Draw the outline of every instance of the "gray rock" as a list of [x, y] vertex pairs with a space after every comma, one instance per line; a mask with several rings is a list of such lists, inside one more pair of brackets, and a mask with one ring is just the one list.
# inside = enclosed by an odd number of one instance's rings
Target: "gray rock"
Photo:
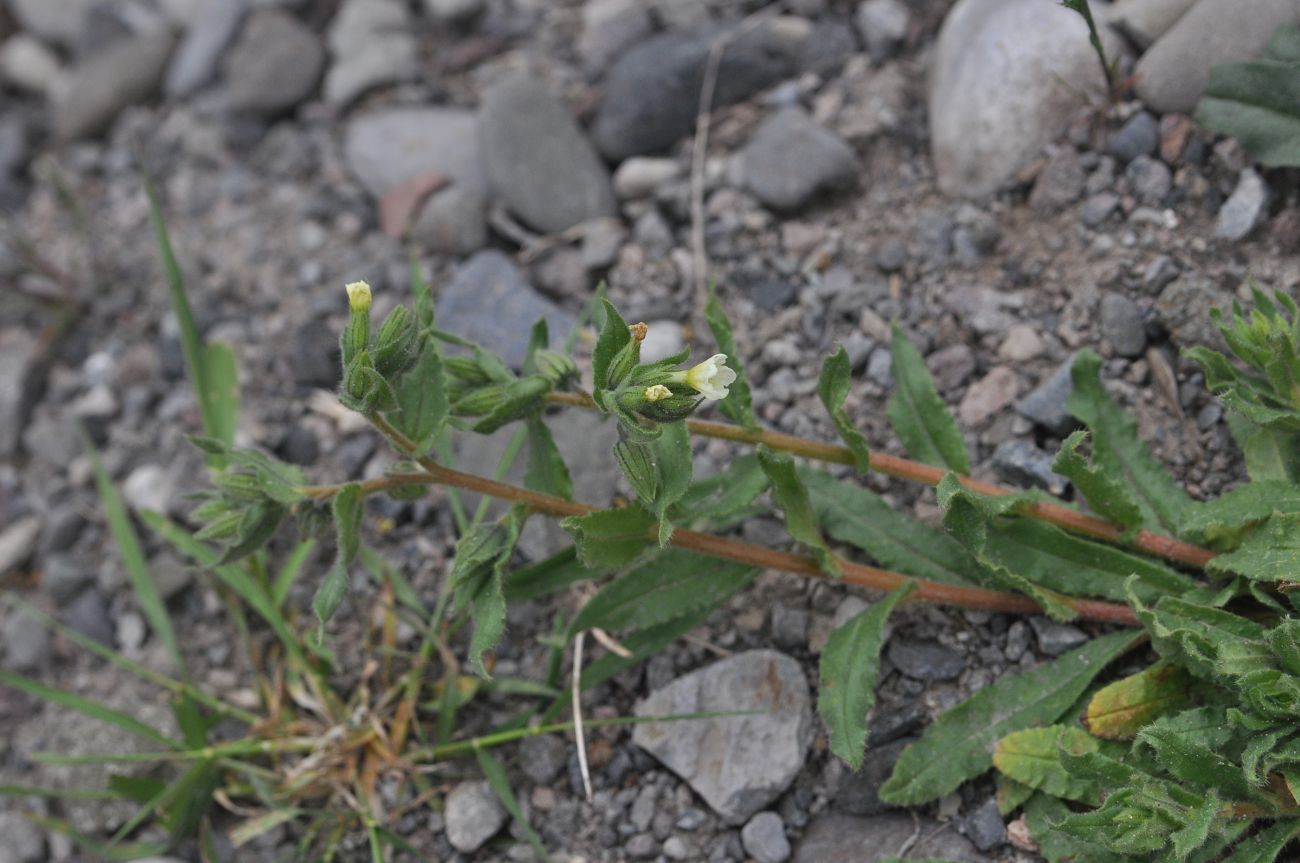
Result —
[[654, 817], [658, 792], [657, 786], [648, 783], [640, 789], [633, 801], [628, 813], [628, 822], [639, 832], [647, 831]]
[[1100, 306], [1100, 321], [1102, 334], [1120, 356], [1134, 358], [1142, 355], [1146, 346], [1146, 335], [1141, 312], [1137, 304], [1125, 295], [1113, 292], [1108, 292], [1103, 295]]
[[1250, 4], [1250, 14], [1243, 14], [1239, 0], [1200, 0], [1146, 51], [1134, 69], [1137, 94], [1148, 107], [1159, 113], [1192, 113], [1208, 82], [1211, 66], [1252, 58], [1262, 52], [1274, 32], [1280, 27], [1300, 20], [1300, 9], [1293, 0], [1256, 0]]
[[621, 163], [614, 173], [613, 184], [615, 192], [620, 199], [629, 200], [650, 196], [660, 187], [681, 177], [683, 170], [676, 160], [668, 158], [632, 157]]
[[1107, 220], [1118, 208], [1120, 201], [1118, 195], [1111, 192], [1100, 192], [1090, 196], [1084, 203], [1080, 213], [1083, 224], [1088, 227], [1097, 227]]
[[1143, 275], [1143, 289], [1150, 294], [1158, 294], [1180, 274], [1181, 268], [1169, 255], [1157, 255], [1147, 266]]
[[16, 112], [0, 114], [0, 188], [10, 182], [28, 163], [31, 136], [28, 119]]
[[221, 56], [238, 32], [247, 10], [247, 0], [205, 0], [193, 24], [189, 27], [168, 67], [165, 82], [165, 92], [172, 98], [185, 98], [213, 80]]
[[1216, 237], [1233, 241], [1244, 240], [1266, 215], [1270, 196], [1268, 187], [1262, 177], [1252, 167], [1242, 170], [1236, 188], [1219, 210], [1215, 230]]
[[[687, 33], [666, 33], [646, 40], [619, 58], [609, 71], [604, 97], [593, 126], [593, 139], [600, 152], [611, 161], [621, 161], [629, 157], [665, 150], [693, 128], [707, 57], [719, 30], [709, 29]], [[789, 76], [793, 72], [812, 28], [802, 19], [777, 18], [744, 33], [731, 42], [720, 61], [714, 100], [715, 107], [735, 103]]]
[[891, 814], [862, 818], [845, 815], [833, 814], [821, 816], [809, 826], [795, 852], [794, 863], [876, 863], [889, 857], [897, 856], [898, 850], [919, 837], [910, 848], [909, 855], [916, 858], [934, 857], [961, 863], [981, 863], [985, 860], [967, 840], [936, 822], [921, 819], [919, 823], [911, 816], [903, 814]]
[[859, 161], [852, 148], [836, 135], [820, 126], [802, 108], [786, 107], [765, 119], [739, 154], [740, 172], [744, 183], [762, 203], [774, 209], [789, 210], [801, 207], [822, 192], [846, 188], [855, 184]]
[[1017, 663], [1025, 653], [1029, 645], [1030, 628], [1021, 619], [1012, 623], [1007, 632], [1004, 654], [1008, 662]]
[[1058, 495], [1065, 490], [1065, 480], [1051, 470], [1053, 457], [1030, 442], [1018, 439], [1004, 440], [997, 446], [991, 458], [993, 468], [1003, 480], [1019, 486], [1034, 486]]
[[1074, 625], [1057, 622], [1042, 616], [1029, 617], [1029, 623], [1035, 633], [1040, 652], [1048, 656], [1058, 656], [1067, 651], [1082, 644], [1088, 640], [1088, 635]]
[[874, 748], [896, 741], [919, 730], [927, 720], [925, 710], [920, 700], [905, 700], [898, 702], [878, 706], [869, 719], [868, 746]]
[[770, 625], [772, 640], [778, 647], [789, 650], [800, 648], [807, 644], [809, 629], [809, 615], [806, 609], [789, 607], [784, 605], [774, 605], [771, 610]]
[[978, 426], [1015, 401], [1020, 389], [1020, 378], [1010, 366], [1000, 365], [993, 368], [983, 377], [969, 387], [958, 406], [957, 415], [963, 426], [967, 428]]
[[948, 392], [964, 385], [976, 369], [977, 363], [974, 353], [966, 343], [957, 343], [937, 350], [925, 357], [925, 364], [933, 377], [937, 388], [941, 392]]
[[223, 64], [225, 103], [228, 109], [237, 113], [277, 115], [288, 111], [310, 96], [315, 89], [325, 63], [325, 49], [318, 37], [291, 15], [277, 9], [263, 9], [252, 13], [247, 19], [237, 40], [225, 56]]
[[92, 56], [72, 70], [61, 94], [52, 104], [52, 124], [56, 136], [63, 140], [71, 140], [103, 131], [123, 108], [148, 99], [156, 93], [175, 44], [175, 35], [168, 29], [141, 35], [119, 42]]
[[[1104, 78], [1080, 16], [1058, 5], [1032, 0], [959, 0], [946, 18], [937, 44], [928, 97], [933, 161], [941, 190], [950, 195], [973, 196], [988, 195], [1010, 179], [1060, 132], [1068, 118], [1091, 97], [1104, 94]], [[1116, 56], [1118, 41], [1105, 25], [1104, 10], [1093, 7], [1110, 56]]]
[[1004, 844], [1007, 838], [1007, 830], [995, 800], [989, 798], [965, 819], [965, 834], [980, 851], [987, 852]]
[[657, 846], [654, 836], [646, 831], [634, 835], [625, 842], [624, 849], [628, 857], [632, 859], [648, 859], [654, 857]]
[[19, 609], [10, 608], [4, 612], [4, 619], [0, 623], [0, 643], [3, 647], [3, 667], [13, 672], [30, 673], [43, 669], [51, 656], [51, 638], [49, 629], [41, 622]]
[[113, 647], [115, 630], [106, 600], [98, 588], [92, 587], [83, 591], [65, 607], [62, 614], [63, 622], [72, 629], [109, 647]]
[[903, 750], [913, 742], [916, 738], [906, 737], [879, 744], [869, 742], [870, 747], [865, 754], [862, 766], [855, 772], [844, 771], [834, 795], [833, 804], [836, 811], [854, 815], [877, 815], [894, 807], [880, 800], [879, 793], [880, 787], [886, 782]]
[[480, 138], [484, 169], [494, 194], [527, 223], [547, 233], [558, 233], [582, 222], [615, 215], [617, 210], [608, 172], [566, 107], [550, 95], [543, 83], [534, 77], [517, 76], [494, 85], [484, 97], [480, 121]]
[[8, 9], [22, 30], [32, 33], [43, 40], [56, 43], [65, 48], [74, 47], [82, 37], [88, 17], [99, 0], [61, 0], [54, 2], [47, 0], [8, 0]]
[[537, 784], [549, 784], [560, 775], [568, 761], [569, 747], [561, 738], [555, 735], [547, 734], [527, 738], [520, 744], [519, 757], [520, 766], [524, 773]]
[[723, 717], [687, 722], [637, 724], [632, 740], [685, 780], [722, 818], [735, 825], [743, 822], [781, 795], [803, 767], [805, 753], [814, 733], [808, 687], [799, 663], [789, 657], [772, 650], [755, 650], [736, 655], [679, 678], [636, 704], [635, 714], [643, 718], [677, 713], [751, 709], [752, 715]]
[[418, 76], [417, 46], [410, 17], [404, 4], [398, 0], [350, 0], [336, 14], [329, 33], [328, 42], [333, 59], [324, 81], [323, 92], [326, 100], [336, 105], [346, 106], [365, 93], [378, 87], [412, 79]]
[[454, 848], [466, 854], [474, 852], [484, 844], [505, 825], [508, 815], [486, 781], [461, 783], [448, 794], [444, 814], [446, 837]]
[[509, 365], [516, 367], [522, 364], [525, 354], [527, 332], [540, 317], [548, 321], [552, 340], [562, 340], [575, 323], [571, 317], [538, 293], [526, 282], [522, 273], [508, 257], [494, 249], [476, 253], [458, 269], [451, 282], [437, 298], [436, 311], [442, 326], [480, 344], [502, 356]]
[[1086, 182], [1086, 174], [1078, 152], [1071, 146], [1066, 145], [1056, 149], [1037, 177], [1029, 199], [1030, 205], [1035, 209], [1046, 212], [1052, 212], [1062, 210], [1077, 201], [1082, 193]]
[[1182, 274], [1167, 285], [1156, 300], [1155, 311], [1177, 345], [1183, 348], [1201, 345], [1224, 351], [1228, 349], [1218, 328], [1210, 317], [1210, 310], [1217, 308], [1224, 312], [1230, 312], [1233, 300], [1232, 293], [1221, 288], [1214, 280], [1199, 272], [1191, 271]]
[[653, 29], [653, 23], [647, 6], [640, 0], [587, 0], [582, 9], [582, 27], [577, 46], [584, 68], [588, 75], [595, 76], [604, 71], [615, 57], [650, 34]]
[[935, 681], [952, 680], [959, 676], [966, 666], [965, 657], [935, 642], [896, 638], [889, 642], [887, 654], [889, 659], [902, 673], [914, 679], [925, 681]]
[[95, 580], [96, 575], [95, 568], [76, 556], [60, 552], [49, 555], [44, 562], [44, 571], [40, 586], [60, 607], [71, 601], [89, 584]]
[[444, 23], [463, 24], [478, 16], [482, 11], [485, 5], [484, 0], [424, 0], [425, 7], [432, 17]]
[[785, 833], [784, 825], [779, 815], [770, 811], [757, 814], [747, 822], [741, 831], [741, 840], [746, 851], [758, 863], [784, 863], [790, 856], [791, 848]]
[[1163, 162], [1151, 156], [1139, 155], [1129, 162], [1124, 175], [1131, 185], [1134, 194], [1140, 202], [1149, 206], [1160, 206], [1168, 195], [1172, 187], [1172, 172]]
[[865, 0], [858, 7], [855, 18], [857, 29], [873, 61], [882, 62], [894, 53], [906, 38], [911, 21], [911, 16], [907, 6], [897, 0]]
[[1073, 361], [1071, 357], [1015, 405], [1018, 413], [1059, 436], [1063, 436], [1068, 433], [1073, 423], [1067, 409], [1067, 403], [1072, 390], [1072, 382], [1070, 368]]
[[670, 836], [662, 845], [663, 854], [669, 859], [674, 860], [686, 860], [690, 857], [692, 852], [690, 848], [684, 839], [678, 836]]
[[0, 530], [0, 577], [6, 576], [29, 561], [36, 547], [43, 525], [41, 517], [37, 515], [25, 515]]
[[1111, 138], [1106, 147], [1106, 151], [1117, 158], [1120, 162], [1127, 163], [1139, 156], [1150, 156], [1154, 154], [1159, 144], [1160, 137], [1158, 120], [1149, 112], [1141, 111], [1129, 118]]
[[1195, 4], [1197, 0], [1117, 0], [1113, 7], [1111, 18], [1112, 25], [1136, 45], [1144, 50], [1167, 31]]
[[64, 85], [64, 69], [57, 55], [42, 42], [24, 33], [20, 33], [12, 36], [0, 43], [0, 79], [15, 88], [48, 97]]
[[6, 811], [0, 813], [0, 835], [4, 841], [0, 845], [0, 863], [40, 863], [45, 860], [45, 836], [43, 830], [18, 812]]
[[411, 230], [413, 239], [435, 251], [450, 254], [466, 254], [480, 249], [487, 239], [486, 212], [487, 186], [478, 151], [478, 120], [472, 112], [451, 108], [395, 108], [364, 114], [349, 122], [344, 137], [344, 153], [351, 170], [376, 200], [403, 183], [437, 173], [449, 177], [450, 185], [431, 194], [423, 204]]
[[[812, 34], [805, 41], [796, 63], [796, 74], [813, 74], [825, 81], [836, 79], [850, 60], [860, 54], [859, 42], [852, 27], [833, 18], [827, 17], [812, 23]], [[797, 85], [790, 81], [792, 95], [797, 92]], [[842, 112], [841, 122], [845, 119]]]

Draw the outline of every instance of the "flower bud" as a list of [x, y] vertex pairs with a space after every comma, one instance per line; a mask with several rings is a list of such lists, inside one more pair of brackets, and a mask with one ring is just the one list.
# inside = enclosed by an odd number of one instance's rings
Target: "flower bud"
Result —
[[471, 390], [465, 395], [455, 401], [452, 406], [452, 413], [458, 416], [481, 416], [489, 413], [501, 404], [505, 393], [506, 385], [502, 384], [488, 384]]
[[670, 398], [646, 403], [637, 412], [642, 416], [656, 422], [675, 422], [689, 417], [696, 409], [702, 400], [696, 397], [674, 394]]
[[357, 281], [346, 285], [350, 310], [356, 312], [364, 312], [370, 309], [372, 296], [370, 287], [366, 281]]
[[414, 316], [403, 306], [397, 306], [387, 317], [377, 337], [373, 355], [375, 368], [385, 378], [393, 378], [408, 368], [415, 359], [419, 338], [418, 329]]
[[615, 355], [608, 368], [607, 379], [602, 388], [612, 390], [617, 389], [640, 362], [640, 354], [641, 342], [635, 338], [631, 338]]
[[571, 357], [555, 351], [546, 350], [536, 352], [535, 359], [538, 373], [547, 379], [555, 389], [561, 389], [579, 378], [579, 369]]
[[340, 339], [342, 361], [345, 369], [350, 366], [358, 354], [368, 349], [369, 341], [371, 294], [369, 286], [366, 282], [355, 282], [347, 285], [349, 304], [349, 319]]
[[492, 379], [481, 367], [475, 359], [459, 356], [452, 356], [443, 358], [444, 371], [452, 381], [458, 381], [468, 385], [475, 386], [490, 383]]

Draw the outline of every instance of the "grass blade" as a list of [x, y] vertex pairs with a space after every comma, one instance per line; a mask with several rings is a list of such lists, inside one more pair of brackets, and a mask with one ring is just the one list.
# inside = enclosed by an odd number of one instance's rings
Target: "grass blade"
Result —
[[283, 606], [292, 587], [306, 562], [316, 547], [316, 541], [312, 539], [307, 539], [300, 542], [294, 549], [279, 570], [272, 584], [271, 597], [273, 603], [278, 608]]
[[106, 722], [128, 732], [145, 738], [174, 750], [182, 749], [181, 744], [134, 717], [65, 690], [54, 688], [18, 674], [0, 671], [0, 685], [5, 685], [25, 693], [76, 711], [91, 718]]
[[528, 821], [521, 808], [508, 781], [504, 767], [488, 750], [476, 747], [474, 751], [480, 767], [489, 785], [504, 807], [520, 826], [533, 850], [541, 861], [551, 860], [539, 836]]

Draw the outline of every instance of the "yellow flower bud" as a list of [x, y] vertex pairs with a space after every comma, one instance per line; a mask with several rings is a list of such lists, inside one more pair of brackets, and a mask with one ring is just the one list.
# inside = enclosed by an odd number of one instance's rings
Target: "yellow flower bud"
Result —
[[669, 398], [673, 395], [672, 391], [667, 387], [661, 384], [656, 384], [645, 389], [644, 394], [647, 401], [654, 402]]
[[369, 309], [371, 304], [371, 289], [366, 281], [358, 281], [346, 284], [349, 306], [352, 311], [362, 312]]

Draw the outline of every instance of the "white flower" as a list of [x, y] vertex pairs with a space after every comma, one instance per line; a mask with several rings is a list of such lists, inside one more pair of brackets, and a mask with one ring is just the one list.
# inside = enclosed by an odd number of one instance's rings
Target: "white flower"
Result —
[[673, 380], [677, 382], [685, 382], [707, 399], [724, 399], [728, 394], [728, 387], [737, 380], [737, 373], [725, 365], [727, 358], [725, 354], [717, 354], [686, 371], [674, 373]]
[[346, 288], [350, 309], [358, 312], [368, 310], [371, 304], [371, 289], [366, 281], [358, 281], [347, 284]]
[[647, 401], [654, 402], [672, 397], [672, 391], [667, 387], [661, 384], [657, 384], [649, 387], [644, 391], [644, 395]]

